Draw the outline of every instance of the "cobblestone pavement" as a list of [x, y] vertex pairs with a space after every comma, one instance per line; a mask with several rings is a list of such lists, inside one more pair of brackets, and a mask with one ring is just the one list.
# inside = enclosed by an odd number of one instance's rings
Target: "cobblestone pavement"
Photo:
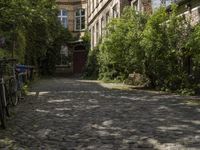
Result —
[[32, 85], [31, 91], [25, 100], [22, 100], [18, 106], [12, 109], [12, 117], [7, 120], [8, 128], [5, 130], [0, 129], [0, 149], [33, 150], [155, 150], [200, 150], [200, 106], [187, 102], [192, 98], [169, 94], [138, 90], [128, 90], [123, 87], [118, 88], [115, 84], [102, 84], [98, 82], [72, 79], [54, 79], [40, 80]]

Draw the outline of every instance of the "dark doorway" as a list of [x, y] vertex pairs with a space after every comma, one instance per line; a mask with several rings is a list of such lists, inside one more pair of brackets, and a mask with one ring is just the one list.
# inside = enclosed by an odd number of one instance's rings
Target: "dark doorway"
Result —
[[80, 45], [78, 45], [74, 47], [73, 60], [73, 73], [78, 74], [83, 72], [84, 70], [84, 69], [86, 62], [87, 58], [87, 54], [84, 46]]

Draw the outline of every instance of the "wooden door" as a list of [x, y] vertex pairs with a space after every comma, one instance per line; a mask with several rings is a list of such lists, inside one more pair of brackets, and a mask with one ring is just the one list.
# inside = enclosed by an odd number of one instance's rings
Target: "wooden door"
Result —
[[83, 72], [86, 64], [87, 56], [86, 51], [84, 50], [75, 50], [73, 56], [73, 73], [78, 74]]

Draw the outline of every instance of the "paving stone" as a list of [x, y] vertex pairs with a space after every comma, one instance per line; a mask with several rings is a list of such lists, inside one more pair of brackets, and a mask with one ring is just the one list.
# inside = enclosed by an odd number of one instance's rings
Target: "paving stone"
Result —
[[59, 78], [53, 78], [40, 80], [34, 83], [30, 89], [30, 94], [16, 107], [11, 109], [13, 115], [7, 120], [8, 124], [7, 130], [0, 130], [0, 149], [27, 150], [95, 150], [152, 150], [156, 149], [163, 150], [200, 150], [200, 128], [199, 124], [200, 120], [200, 106], [190, 106], [183, 101], [190, 99], [194, 99], [197, 97], [187, 97], [151, 91], [137, 90], [114, 90], [112, 87], [118, 84], [108, 84], [95, 81]]

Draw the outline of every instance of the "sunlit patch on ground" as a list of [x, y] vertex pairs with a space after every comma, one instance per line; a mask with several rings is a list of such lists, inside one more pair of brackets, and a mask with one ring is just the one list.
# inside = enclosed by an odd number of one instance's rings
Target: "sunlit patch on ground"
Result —
[[48, 103], [56, 103], [69, 102], [72, 100], [68, 99], [63, 99], [61, 100], [49, 100]]
[[187, 99], [183, 101], [185, 102], [185, 103], [192, 106], [193, 104], [195, 106], [196, 105], [200, 106], [200, 99]]
[[67, 79], [58, 79], [54, 79], [42, 80], [32, 85], [31, 91], [23, 102], [22, 100], [17, 107], [10, 109], [15, 113], [7, 120], [8, 124], [7, 130], [0, 130], [0, 149], [33, 150], [90, 150], [200, 150], [200, 110], [199, 105], [188, 105], [187, 99], [190, 101], [194, 97], [186, 97], [157, 91], [133, 90], [127, 90], [125, 85], [121, 84], [113, 84], [102, 83], [98, 81]]
[[6, 148], [6, 149], [10, 149], [15, 148], [16, 141], [12, 140], [8, 138], [4, 138], [6, 139], [0, 139], [0, 149], [3, 148], [7, 147]]
[[101, 83], [100, 81], [99, 85], [106, 88], [116, 90], [130, 90], [134, 87], [132, 86], [127, 85], [123, 84], [111, 83]]
[[60, 111], [71, 111], [73, 109], [71, 108], [55, 108], [55, 110]]
[[37, 109], [34, 111], [44, 113], [49, 113], [49, 111], [47, 110]]

